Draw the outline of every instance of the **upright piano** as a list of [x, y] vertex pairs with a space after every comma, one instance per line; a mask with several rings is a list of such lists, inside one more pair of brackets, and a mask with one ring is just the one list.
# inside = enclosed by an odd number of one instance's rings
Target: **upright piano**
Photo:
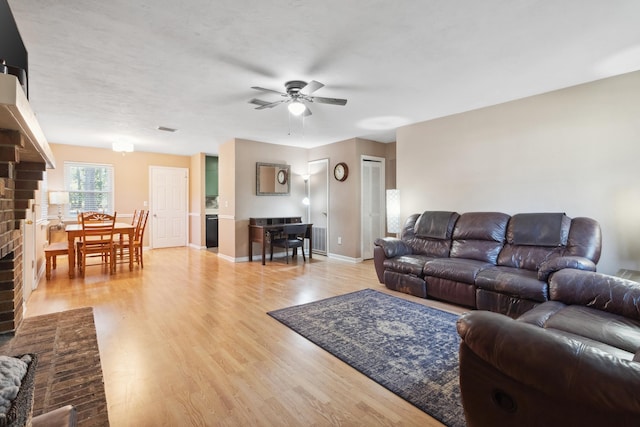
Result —
[[[265, 265], [266, 257], [266, 250], [270, 245], [272, 236], [276, 236], [283, 231], [283, 224], [289, 224], [302, 223], [302, 219], [299, 215], [298, 217], [276, 217], [254, 218], [250, 218], [249, 227], [249, 262], [253, 261], [253, 243], [261, 244], [262, 256], [262, 265]], [[305, 238], [309, 239], [309, 258], [312, 258], [312, 224], [308, 224]]]

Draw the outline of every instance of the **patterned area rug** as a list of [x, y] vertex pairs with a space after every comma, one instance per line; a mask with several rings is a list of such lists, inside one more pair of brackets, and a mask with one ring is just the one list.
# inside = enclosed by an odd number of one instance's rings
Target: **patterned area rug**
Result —
[[92, 307], [88, 307], [52, 314], [25, 318], [14, 336], [8, 335], [0, 336], [0, 354], [11, 355], [26, 353], [37, 353], [39, 358], [35, 376], [33, 415], [36, 416], [69, 404], [75, 405], [77, 412], [78, 426], [109, 426], [108, 412], [99, 352]]
[[454, 427], [465, 425], [458, 380], [458, 349], [460, 340], [454, 324], [459, 316], [369, 289], [315, 302], [269, 312], [270, 315], [295, 331], [446, 425]]

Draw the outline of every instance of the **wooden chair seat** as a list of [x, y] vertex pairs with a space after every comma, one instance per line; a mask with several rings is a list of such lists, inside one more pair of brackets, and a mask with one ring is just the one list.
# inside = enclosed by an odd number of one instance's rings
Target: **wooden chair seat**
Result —
[[65, 240], [65, 242], [57, 242], [49, 244], [44, 250], [45, 254], [46, 264], [46, 278], [48, 281], [51, 277], [51, 270], [56, 269], [57, 265], [57, 256], [68, 255], [68, 244]]

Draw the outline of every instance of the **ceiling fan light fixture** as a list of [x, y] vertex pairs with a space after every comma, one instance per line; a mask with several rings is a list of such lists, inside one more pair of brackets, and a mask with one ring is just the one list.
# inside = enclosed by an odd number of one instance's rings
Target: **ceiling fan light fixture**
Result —
[[295, 100], [288, 105], [288, 109], [290, 113], [296, 116], [300, 115], [305, 111], [306, 107], [303, 103], [297, 100]]
[[127, 153], [133, 152], [134, 151], [134, 147], [133, 143], [129, 142], [121, 141], [117, 141], [112, 143], [112, 150], [116, 152]]

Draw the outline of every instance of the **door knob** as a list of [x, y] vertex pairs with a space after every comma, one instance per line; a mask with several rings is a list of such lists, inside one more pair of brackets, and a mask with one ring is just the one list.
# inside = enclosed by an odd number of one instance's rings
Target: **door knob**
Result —
[[33, 223], [33, 221], [31, 220], [25, 220], [25, 224], [32, 225]]

